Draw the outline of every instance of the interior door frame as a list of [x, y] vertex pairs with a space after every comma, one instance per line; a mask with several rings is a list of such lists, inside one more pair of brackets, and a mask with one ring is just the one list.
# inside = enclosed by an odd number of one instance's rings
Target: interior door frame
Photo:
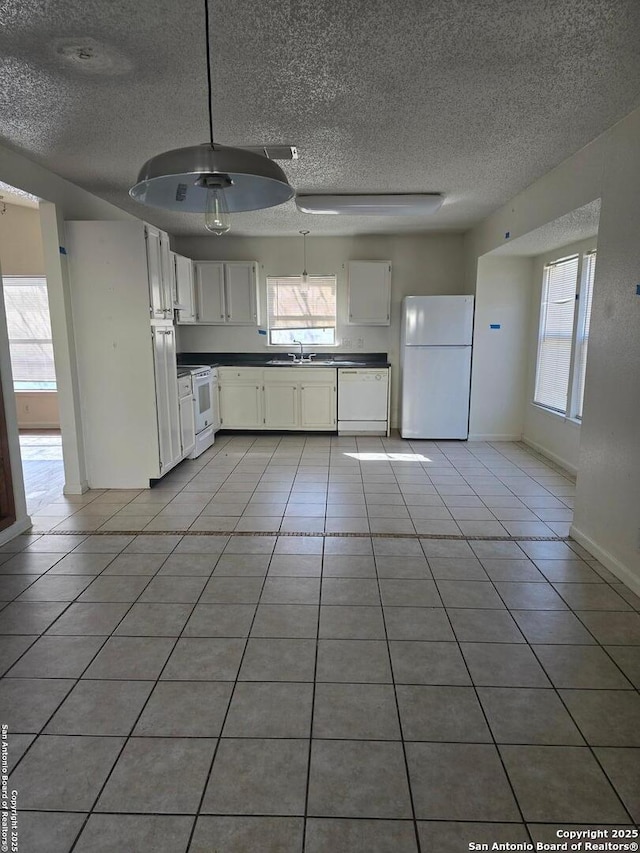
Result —
[[16, 522], [16, 511], [9, 439], [5, 409], [3, 388], [0, 380], [0, 532]]

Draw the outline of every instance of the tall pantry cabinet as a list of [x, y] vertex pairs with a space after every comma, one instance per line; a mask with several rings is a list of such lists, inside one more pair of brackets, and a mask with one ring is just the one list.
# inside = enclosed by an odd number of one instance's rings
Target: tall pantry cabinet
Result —
[[69, 264], [84, 443], [89, 484], [91, 488], [148, 488], [151, 480], [161, 477], [182, 459], [176, 369], [176, 339], [173, 321], [173, 278], [167, 235], [140, 221], [84, 221], [66, 223], [66, 247]]

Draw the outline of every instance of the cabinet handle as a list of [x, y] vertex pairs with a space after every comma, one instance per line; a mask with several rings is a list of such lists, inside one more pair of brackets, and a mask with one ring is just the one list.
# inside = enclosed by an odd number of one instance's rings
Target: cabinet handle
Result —
[[224, 314], [221, 314], [220, 317], [220, 319], [224, 319]]

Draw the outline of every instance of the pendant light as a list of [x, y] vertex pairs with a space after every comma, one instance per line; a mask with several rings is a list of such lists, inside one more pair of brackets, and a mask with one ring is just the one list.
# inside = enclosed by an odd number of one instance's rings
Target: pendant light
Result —
[[308, 282], [307, 264], [306, 257], [306, 237], [310, 232], [307, 230], [302, 230], [299, 232], [303, 237], [303, 271], [301, 279], [303, 284], [307, 284]]
[[175, 212], [204, 213], [206, 229], [219, 236], [230, 229], [229, 213], [263, 209], [282, 204], [293, 197], [294, 192], [280, 166], [265, 156], [248, 150], [218, 145], [213, 139], [212, 84], [209, 31], [209, 0], [204, 0], [208, 96], [209, 142], [200, 145], [172, 150], [152, 157], [141, 168], [137, 182], [129, 191], [131, 197], [143, 204]]

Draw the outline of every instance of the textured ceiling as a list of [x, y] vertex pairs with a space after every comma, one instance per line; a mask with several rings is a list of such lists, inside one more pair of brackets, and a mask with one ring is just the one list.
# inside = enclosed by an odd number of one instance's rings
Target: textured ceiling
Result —
[[598, 231], [601, 201], [597, 199], [592, 202], [536, 229], [518, 238], [513, 239], [488, 254], [504, 256], [536, 256], [597, 235]]
[[[298, 192], [443, 192], [446, 204], [431, 218], [309, 216], [297, 212], [293, 201], [270, 210], [233, 216], [234, 234], [281, 235], [307, 228], [315, 235], [467, 229], [640, 104], [640, 2], [633, 0], [285, 0], [210, 0], [215, 141], [230, 145], [296, 144], [301, 159], [282, 165]], [[101, 197], [176, 234], [203, 234], [201, 216], [153, 211], [129, 200], [127, 192], [144, 160], [165, 150], [204, 142], [208, 137], [202, 0], [4, 0], [0, 6], [0, 139], [6, 144]], [[85, 46], [93, 59], [74, 59], [73, 45]]]

